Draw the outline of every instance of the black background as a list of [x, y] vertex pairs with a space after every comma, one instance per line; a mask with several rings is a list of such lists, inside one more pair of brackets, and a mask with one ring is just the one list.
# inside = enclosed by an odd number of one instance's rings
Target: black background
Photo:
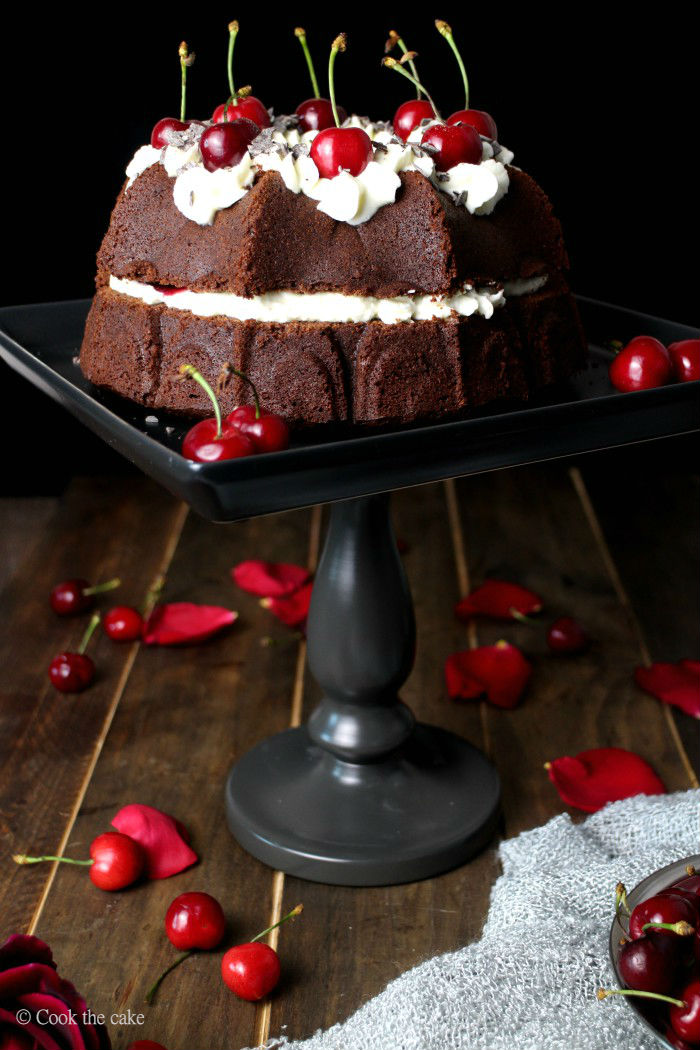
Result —
[[[121, 14], [84, 9], [21, 10], [2, 57], [5, 134], [3, 169], [4, 266], [2, 304], [85, 297], [92, 294], [95, 256], [128, 161], [162, 115], [179, 115], [179, 41], [184, 38], [197, 56], [189, 78], [188, 116], [207, 117], [226, 94], [227, 22], [235, 16], [242, 24], [235, 55], [236, 84], [252, 83], [255, 94], [278, 112], [289, 112], [311, 92], [294, 25], [305, 25], [323, 91], [330, 41], [341, 28], [348, 32], [349, 49], [336, 63], [338, 99], [349, 109], [385, 120], [412, 93], [409, 83], [380, 66], [387, 31], [394, 27], [419, 54], [419, 71], [445, 116], [463, 105], [461, 82], [452, 54], [433, 26], [434, 15], [450, 20], [469, 69], [473, 107], [487, 109], [497, 121], [500, 140], [515, 152], [515, 162], [541, 182], [562, 222], [572, 265], [572, 284], [578, 292], [688, 323], [699, 321], [697, 286], [697, 45], [678, 5], [663, 5], [651, 19], [636, 14], [623, 20], [613, 6], [565, 8], [524, 5], [509, 12], [504, 5], [482, 4], [428, 7], [304, 5], [278, 14], [273, 4], [248, 5], [242, 9], [200, 4], [202, 14], [173, 5], [127, 5]], [[4, 491], [56, 491], [73, 472], [124, 468], [104, 446], [53, 404], [3, 367], [1, 377], [6, 396], [1, 441], [18, 449], [4, 472]]]

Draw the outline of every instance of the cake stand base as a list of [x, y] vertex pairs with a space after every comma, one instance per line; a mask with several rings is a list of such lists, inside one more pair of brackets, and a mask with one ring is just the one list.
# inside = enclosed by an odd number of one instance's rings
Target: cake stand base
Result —
[[344, 761], [314, 743], [305, 727], [289, 730], [266, 740], [249, 752], [232, 768], [226, 787], [226, 808], [229, 827], [241, 846], [264, 863], [303, 879], [339, 885], [360, 886], [396, 884], [432, 876], [460, 865], [484, 847], [495, 831], [499, 812], [499, 782], [495, 769], [477, 749], [453, 734], [432, 726], [418, 724], [403, 747], [381, 761], [361, 764]]

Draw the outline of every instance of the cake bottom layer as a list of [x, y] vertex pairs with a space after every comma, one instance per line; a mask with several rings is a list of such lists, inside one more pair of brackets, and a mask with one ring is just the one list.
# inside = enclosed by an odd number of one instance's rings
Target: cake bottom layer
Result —
[[[181, 381], [178, 370], [182, 363], [193, 364], [215, 387], [229, 364], [252, 379], [267, 410], [280, 413], [293, 425], [350, 422], [365, 424], [397, 423], [443, 418], [500, 398], [521, 399], [540, 387], [566, 379], [585, 364], [585, 344], [576, 306], [565, 282], [556, 275], [540, 291], [510, 299], [489, 320], [479, 317], [386, 324], [381, 322], [353, 323], [293, 322], [282, 324], [199, 316], [160, 305], [149, 305], [104, 287], [97, 292], [88, 317], [80, 357], [80, 366], [88, 380], [145, 406], [197, 418], [211, 415], [211, 404], [197, 384]], [[253, 400], [249, 385], [233, 375], [221, 388], [220, 402], [223, 412]]]

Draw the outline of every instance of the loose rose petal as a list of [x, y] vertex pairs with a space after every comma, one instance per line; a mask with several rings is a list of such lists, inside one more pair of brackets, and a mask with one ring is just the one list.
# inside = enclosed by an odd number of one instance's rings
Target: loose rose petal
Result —
[[235, 583], [244, 591], [264, 598], [283, 597], [293, 594], [311, 577], [309, 571], [304, 567], [288, 563], [275, 563], [257, 560], [248, 560], [240, 563], [230, 571]]
[[234, 623], [239, 613], [217, 606], [202, 605], [186, 602], [179, 602], [156, 606], [150, 615], [144, 627], [143, 641], [149, 645], [174, 645], [201, 642]]
[[477, 615], [482, 615], [497, 619], [514, 620], [511, 609], [524, 616], [539, 612], [543, 606], [542, 599], [535, 593], [517, 584], [500, 580], [486, 579], [484, 583], [458, 602], [455, 607], [455, 613], [460, 620], [468, 620]]
[[635, 681], [643, 690], [662, 701], [678, 707], [686, 713], [696, 718], [700, 718], [700, 661], [682, 660], [678, 664], [656, 662], [649, 667], [638, 667], [635, 671]]
[[484, 646], [451, 654], [445, 662], [445, 675], [448, 693], [451, 699], [473, 699], [484, 694], [490, 702], [499, 707], [514, 708], [523, 694], [532, 673], [532, 667], [518, 648], [504, 641], [499, 641], [494, 645]]
[[266, 598], [262, 600], [261, 604], [275, 615], [281, 622], [290, 627], [305, 630], [312, 593], [313, 583], [309, 582], [291, 595], [283, 598]]
[[610, 802], [640, 794], [652, 795], [666, 793], [665, 786], [648, 763], [635, 753], [619, 748], [600, 748], [583, 751], [575, 756], [565, 756], [554, 760], [546, 765], [550, 779], [566, 804], [587, 812], [595, 812]]
[[131, 804], [122, 808], [110, 823], [118, 830], [139, 842], [146, 854], [146, 873], [148, 878], [155, 879], [167, 878], [180, 872], [197, 862], [198, 856], [189, 846], [187, 840], [187, 832], [179, 822], [169, 815], [151, 806], [138, 804]]

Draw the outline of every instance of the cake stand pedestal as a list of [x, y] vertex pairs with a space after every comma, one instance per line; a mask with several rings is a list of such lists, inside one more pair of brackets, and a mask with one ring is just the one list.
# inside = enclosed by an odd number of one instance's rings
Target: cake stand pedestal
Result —
[[611, 338], [625, 342], [642, 330], [666, 343], [698, 336], [693, 328], [590, 300], [578, 300], [589, 341], [588, 369], [560, 388], [546, 391], [525, 406], [490, 405], [463, 419], [429, 425], [340, 434], [321, 440], [306, 435], [287, 451], [211, 464], [195, 464], [180, 456], [183, 422], [96, 391], [83, 377], [75, 361], [90, 301], [0, 308], [0, 356], [137, 465], [209, 520], [224, 522], [321, 503], [332, 504], [330, 526], [314, 587], [308, 630], [309, 664], [325, 695], [305, 727], [289, 730], [260, 744], [236, 763], [226, 785], [226, 812], [231, 830], [245, 847], [264, 862], [307, 879], [358, 885], [396, 883], [435, 874], [462, 862], [488, 842], [498, 819], [498, 777], [484, 756], [460, 738], [435, 727], [418, 725], [397, 696], [414, 660], [414, 622], [410, 597], [391, 528], [387, 493], [397, 488], [699, 430], [698, 383], [680, 383], [628, 395], [612, 391], [606, 373], [612, 355], [604, 348]]
[[308, 625], [309, 667], [325, 694], [306, 726], [288, 730], [264, 741], [234, 764], [225, 789], [228, 826], [244, 848], [268, 865], [305, 879], [343, 885], [393, 884], [427, 877], [456, 866], [481, 849], [492, 836], [498, 819], [499, 781], [495, 770], [481, 753], [459, 737], [438, 728], [415, 723], [412, 713], [398, 698], [398, 690], [411, 670], [415, 646], [415, 627], [410, 594], [392, 530], [387, 494], [334, 503], [325, 546], [314, 585]]

